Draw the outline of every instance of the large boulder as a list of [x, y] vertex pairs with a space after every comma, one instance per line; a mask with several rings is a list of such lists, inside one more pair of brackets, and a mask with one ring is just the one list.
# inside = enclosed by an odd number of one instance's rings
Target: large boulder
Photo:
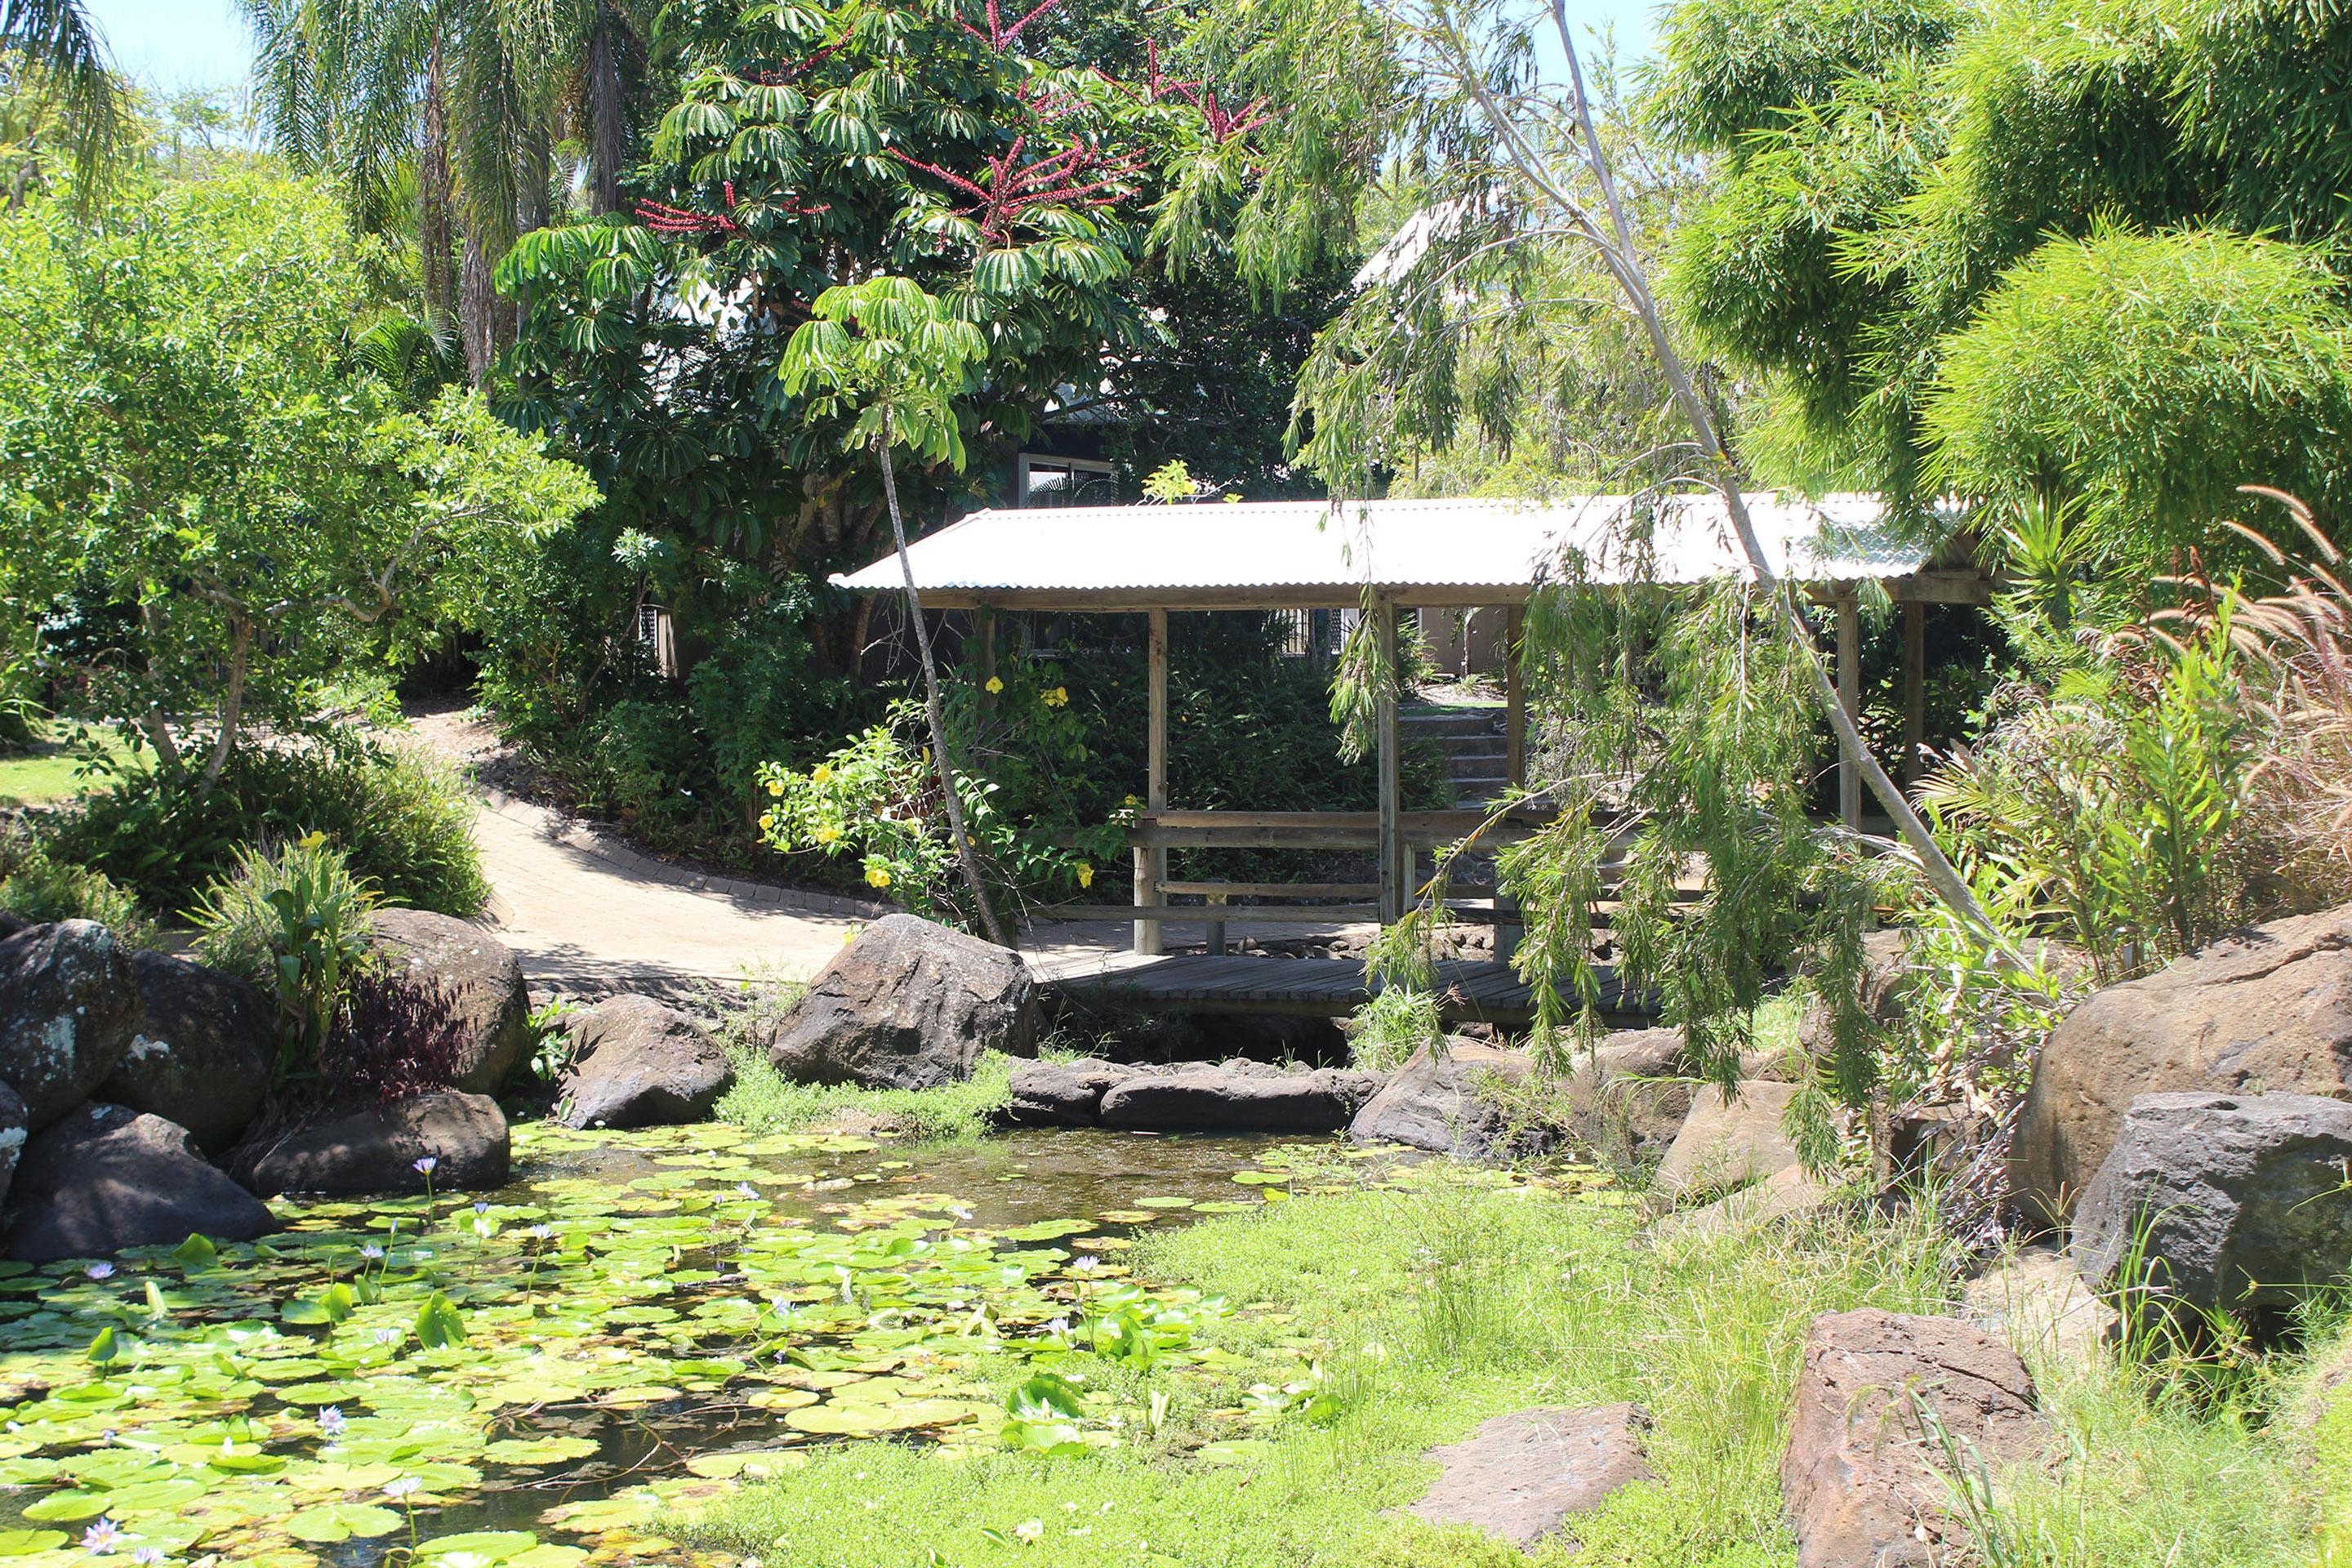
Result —
[[27, 1263], [108, 1257], [129, 1247], [175, 1245], [195, 1233], [215, 1240], [249, 1240], [278, 1229], [278, 1221], [257, 1197], [203, 1159], [187, 1130], [159, 1117], [112, 1105], [93, 1102], [29, 1139], [18, 1165], [9, 1196], [8, 1255]]
[[2032, 1381], [2018, 1355], [2005, 1344], [1959, 1321], [1862, 1310], [1817, 1317], [1808, 1333], [1780, 1472], [1783, 1503], [1798, 1542], [1798, 1568], [1927, 1568], [1959, 1558], [1966, 1529], [1950, 1513], [1953, 1493], [1945, 1468], [1947, 1446], [1934, 1426], [1995, 1465], [2028, 1459], [2043, 1439]]
[[1677, 1203], [1712, 1197], [1769, 1178], [1797, 1163], [1797, 1154], [1782, 1126], [1788, 1109], [1798, 1090], [1794, 1084], [1748, 1079], [1729, 1096], [1717, 1085], [1708, 1084], [1696, 1092], [1687, 1116], [1655, 1173], [1653, 1192], [1661, 1199]]
[[2245, 1096], [2289, 1093], [2352, 1100], [2352, 904], [2322, 913], [2263, 925], [2189, 953], [2157, 973], [2098, 991], [2065, 1018], [2042, 1046], [2011, 1148], [2011, 1178], [2021, 1199], [2041, 1217], [2063, 1224], [2106, 1158], [2126, 1111], [2142, 1094], [2195, 1092]]
[[1485, 1158], [1502, 1152], [1512, 1137], [1508, 1110], [1496, 1092], [1497, 1086], [1516, 1086], [1529, 1078], [1534, 1066], [1524, 1053], [1500, 1049], [1465, 1038], [1450, 1039], [1443, 1059], [1424, 1047], [1393, 1074], [1356, 1116], [1349, 1131], [1359, 1143], [1393, 1142], [1461, 1158]]
[[97, 1091], [128, 1049], [141, 1022], [140, 993], [129, 953], [104, 925], [78, 920], [32, 927], [0, 943], [0, 1080], [15, 1089], [25, 1104], [34, 1131], [54, 1123]]
[[1614, 1168], [1636, 1167], [1659, 1157], [1672, 1143], [1688, 1118], [1696, 1087], [1687, 1073], [1685, 1041], [1677, 1028], [1652, 1028], [1614, 1032], [1605, 1037], [1588, 1056], [1578, 1056], [1564, 1086], [1560, 1121], [1569, 1140], [1576, 1147]]
[[1656, 1479], [1643, 1457], [1642, 1440], [1650, 1422], [1644, 1411], [1628, 1403], [1593, 1408], [1549, 1407], [1493, 1416], [1465, 1441], [1437, 1447], [1427, 1456], [1442, 1464], [1441, 1475], [1409, 1511], [1433, 1523], [1472, 1525], [1523, 1551], [1566, 1531], [1576, 1515], [1592, 1510], [1623, 1485]]
[[231, 974], [162, 952], [141, 950], [131, 959], [145, 1019], [116, 1067], [96, 1091], [100, 1100], [175, 1121], [208, 1152], [217, 1152], [235, 1142], [257, 1113], [271, 1084], [276, 1046], [272, 1005], [258, 988]]
[[1129, 1131], [1307, 1133], [1335, 1131], [1347, 1127], [1381, 1086], [1377, 1075], [1334, 1068], [1286, 1069], [1260, 1063], [1234, 1061], [1216, 1066], [1190, 1066], [1164, 1075], [1131, 1078], [1113, 1086], [1101, 1099], [1097, 1119], [1103, 1127]]
[[2143, 1096], [2127, 1111], [2107, 1158], [2083, 1194], [2075, 1212], [2072, 1250], [2078, 1268], [2094, 1288], [2135, 1308], [2144, 1300], [2273, 1317], [2352, 1269], [2352, 1196], [2345, 1187], [2352, 1162], [2352, 1103], [2305, 1095], [2233, 1096], [2170, 1092]]
[[1154, 1069], [1083, 1058], [1071, 1062], [1026, 1062], [1012, 1073], [1006, 1118], [1016, 1125], [1081, 1127], [1096, 1125], [1102, 1098], [1110, 1089], [1130, 1079], [1150, 1075]]
[[[385, 1103], [323, 1108], [249, 1139], [224, 1162], [236, 1181], [263, 1196], [296, 1191], [333, 1196], [415, 1193], [493, 1190], [509, 1180], [510, 1145], [507, 1121], [496, 1102], [485, 1096], [443, 1089]], [[432, 1160], [429, 1174], [418, 1163]]]
[[923, 1089], [969, 1079], [981, 1054], [991, 1049], [1024, 1056], [1034, 1055], [1036, 1005], [1033, 981], [1019, 954], [916, 916], [896, 913], [868, 926], [817, 975], [805, 994], [762, 1043], [777, 1068], [793, 1081]]
[[707, 1119], [719, 1098], [731, 1087], [736, 1074], [725, 1052], [691, 1016], [643, 995], [614, 996], [570, 1020], [566, 1029], [572, 1040], [572, 1066], [562, 1091], [562, 1121], [567, 1127], [622, 1129], [697, 1122]]
[[385, 909], [372, 914], [369, 944], [392, 971], [421, 988], [438, 990], [449, 997], [464, 1030], [454, 1088], [474, 1094], [494, 1094], [530, 1056], [533, 1043], [527, 986], [519, 956], [481, 928], [450, 916], [413, 909]]

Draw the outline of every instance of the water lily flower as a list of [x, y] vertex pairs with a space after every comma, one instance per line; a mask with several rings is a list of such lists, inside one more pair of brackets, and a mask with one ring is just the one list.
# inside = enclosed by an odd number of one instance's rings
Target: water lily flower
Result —
[[1045, 1527], [1042, 1520], [1033, 1519], [1023, 1521], [1014, 1527], [1013, 1534], [1023, 1541], [1034, 1543], [1042, 1538]]
[[142, 1546], [132, 1552], [132, 1562], [142, 1564], [158, 1564], [167, 1561], [167, 1553], [161, 1548], [153, 1546]]
[[528, 1234], [533, 1238], [541, 1241], [551, 1239], [555, 1234], [552, 1226], [544, 1221], [530, 1227]]
[[478, 1215], [485, 1215], [488, 1213], [491, 1206], [487, 1200], [478, 1200], [473, 1205], [474, 1212]]
[[377, 1244], [371, 1242], [362, 1245], [361, 1254], [363, 1258], [370, 1261], [383, 1260], [386, 1255], [383, 1247]]
[[749, 1199], [758, 1199], [761, 1195], [759, 1189], [748, 1181], [739, 1183], [735, 1190], [738, 1195]]
[[423, 1483], [415, 1477], [404, 1475], [396, 1478], [383, 1488], [383, 1495], [395, 1500], [403, 1500], [413, 1495], [422, 1489]]
[[123, 1532], [119, 1525], [109, 1517], [101, 1516], [88, 1527], [83, 1533], [81, 1543], [84, 1550], [93, 1554], [110, 1554], [116, 1550], [122, 1538]]
[[1098, 1258], [1092, 1255], [1082, 1255], [1074, 1259], [1070, 1266], [1072, 1273], [1089, 1274], [1098, 1271], [1102, 1266]]
[[421, 1173], [430, 1175], [437, 1167], [437, 1158], [433, 1156], [423, 1156], [413, 1162], [413, 1168]]
[[393, 1329], [378, 1329], [373, 1331], [373, 1339], [378, 1345], [390, 1345], [395, 1343], [404, 1337], [401, 1331]]
[[110, 1278], [116, 1273], [116, 1266], [110, 1262], [101, 1261], [88, 1266], [85, 1271], [88, 1278], [93, 1280], [103, 1280]]
[[344, 1434], [347, 1425], [346, 1419], [338, 1406], [329, 1405], [320, 1409], [317, 1419], [321, 1433], [331, 1439], [340, 1438]]

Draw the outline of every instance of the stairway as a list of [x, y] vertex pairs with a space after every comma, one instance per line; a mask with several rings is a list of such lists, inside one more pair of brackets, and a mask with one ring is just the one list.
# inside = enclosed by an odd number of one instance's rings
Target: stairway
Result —
[[1398, 718], [1404, 741], [1425, 741], [1439, 747], [1445, 755], [1453, 790], [1453, 804], [1459, 808], [1483, 807], [1492, 804], [1504, 788], [1507, 766], [1502, 708], [1425, 705], [1403, 709]]

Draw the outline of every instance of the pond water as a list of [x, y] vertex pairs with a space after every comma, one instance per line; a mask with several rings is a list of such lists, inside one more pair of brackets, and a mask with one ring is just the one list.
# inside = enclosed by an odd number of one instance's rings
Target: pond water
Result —
[[[1226, 1449], [1246, 1452], [1249, 1428], [1307, 1397], [1300, 1346], [1285, 1364], [1249, 1365], [1195, 1339], [1196, 1326], [1234, 1308], [1132, 1281], [1125, 1255], [1148, 1229], [1285, 1199], [1291, 1166], [1328, 1153], [1266, 1141], [1040, 1131], [941, 1147], [796, 1133], [757, 1138], [719, 1125], [619, 1134], [518, 1128], [516, 1184], [495, 1195], [281, 1204], [287, 1232], [247, 1247], [192, 1242], [92, 1267], [0, 1264], [0, 1558], [86, 1563], [93, 1552], [149, 1563], [224, 1562], [365, 1568], [392, 1555], [450, 1568], [541, 1568], [669, 1555], [646, 1531], [660, 1509], [791, 1466], [813, 1444], [869, 1439], [1070, 1450], [1108, 1442], [1145, 1414], [1087, 1384], [1087, 1364], [1196, 1365], [1255, 1380]], [[1012, 1411], [993, 1395], [1009, 1357], [1023, 1380]]]

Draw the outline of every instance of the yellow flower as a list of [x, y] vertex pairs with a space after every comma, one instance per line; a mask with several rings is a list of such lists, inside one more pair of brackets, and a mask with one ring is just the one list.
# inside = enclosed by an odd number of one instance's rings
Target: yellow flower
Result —
[[989, 694], [993, 695], [1001, 693], [1004, 688], [1004, 684], [1001, 678], [992, 676], [986, 681], [984, 689]]
[[759, 820], [759, 826], [762, 832], [772, 832], [775, 825], [776, 817], [774, 812], [771, 811], [762, 814]]
[[784, 785], [781, 779], [772, 779], [766, 784], [767, 792], [772, 796], [781, 796], [784, 792]]
[[828, 825], [820, 826], [814, 831], [813, 837], [819, 846], [829, 846], [838, 841], [842, 837], [842, 831], [839, 827]]
[[1088, 863], [1081, 862], [1076, 868], [1077, 880], [1081, 889], [1090, 888], [1095, 877], [1094, 868]]
[[1059, 708], [1066, 705], [1068, 699], [1067, 687], [1059, 686], [1043, 694], [1041, 700], [1046, 706]]
[[314, 830], [299, 840], [299, 847], [306, 850], [316, 849], [324, 844], [326, 837], [321, 830]]
[[886, 889], [891, 885], [892, 879], [890, 872], [884, 867], [877, 865], [867, 867], [866, 873], [866, 880], [871, 886], [877, 889]]
[[835, 773], [829, 765], [821, 763], [813, 772], [811, 777], [814, 784], [821, 785], [830, 782]]

